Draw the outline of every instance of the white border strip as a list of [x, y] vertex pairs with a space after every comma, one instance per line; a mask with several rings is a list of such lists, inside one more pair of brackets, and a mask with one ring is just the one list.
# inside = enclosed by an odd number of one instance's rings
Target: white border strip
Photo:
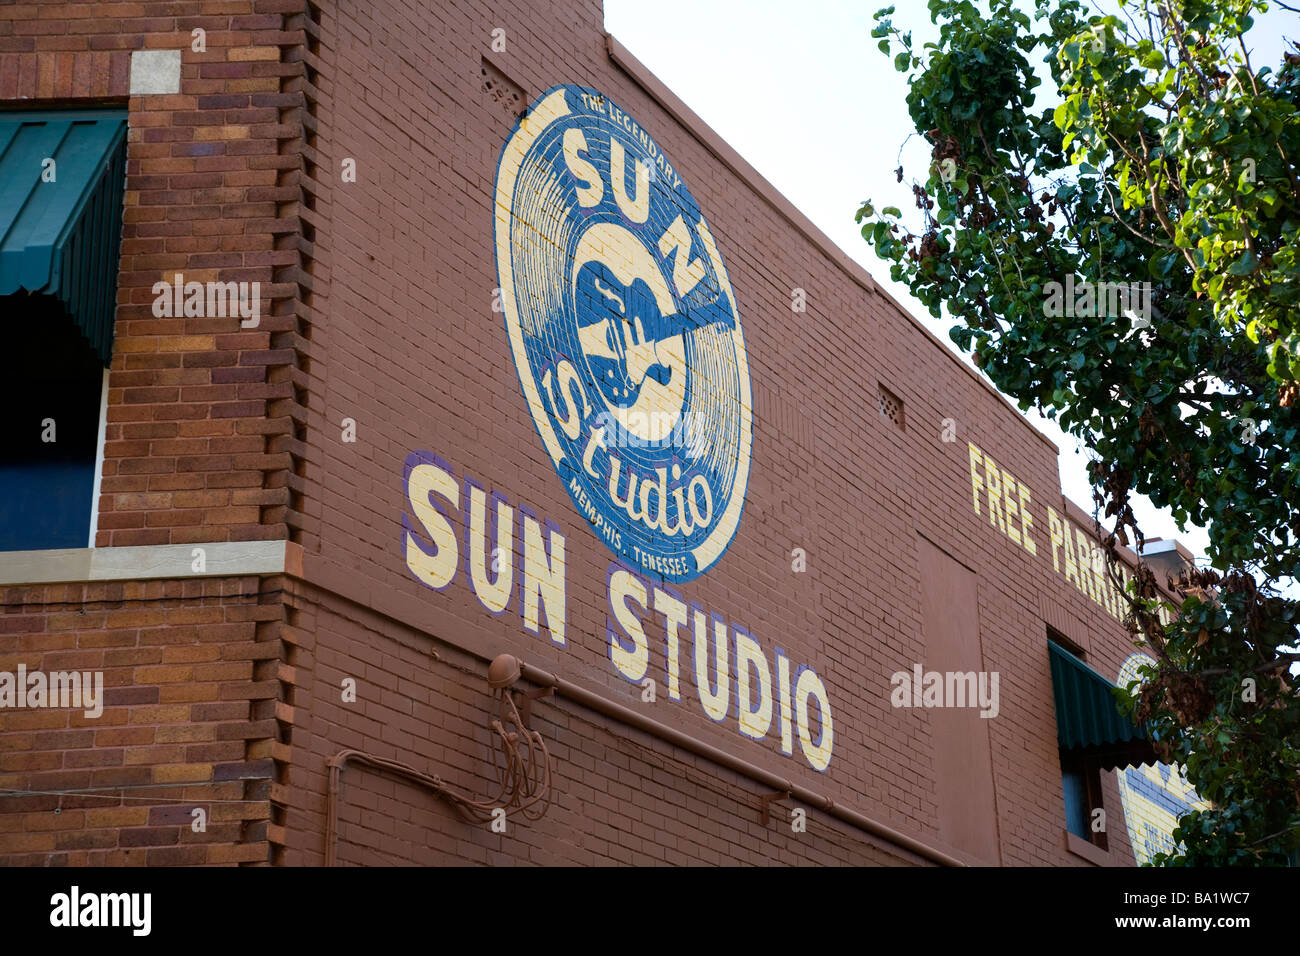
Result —
[[109, 369], [103, 369], [96, 450], [87, 547], [94, 549], [99, 515], [98, 509], [104, 460], [104, 451], [106, 436], [107, 412], [109, 389]]

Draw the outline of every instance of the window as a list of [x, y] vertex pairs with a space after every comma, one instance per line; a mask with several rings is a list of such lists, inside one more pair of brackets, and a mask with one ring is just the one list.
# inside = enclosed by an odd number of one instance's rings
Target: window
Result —
[[0, 400], [5, 419], [5, 449], [0, 458], [0, 551], [92, 547], [106, 418], [107, 369], [112, 353], [125, 181], [127, 114], [121, 109], [23, 110], [0, 112], [0, 304], [7, 364], [0, 381]]
[[1103, 810], [1103, 815], [1098, 819], [1105, 820], [1102, 802], [1100, 770], [1094, 761], [1066, 754], [1063, 750], [1061, 754], [1061, 767], [1066, 823], [1068, 832], [1104, 850], [1108, 849], [1104, 830], [1093, 832], [1094, 811]]
[[94, 510], [101, 447], [105, 369], [72, 320], [53, 297], [18, 293], [0, 298], [0, 314], [6, 315], [6, 348], [8, 367], [0, 380], [0, 403], [7, 421], [5, 454], [0, 462], [0, 551], [90, 547], [91, 521]]
[[[1069, 744], [1073, 741], [1061, 740], [1059, 750], [1065, 820], [1067, 832], [1105, 852], [1107, 845], [1101, 783], [1101, 759]], [[1077, 712], [1080, 704], [1076, 690], [1059, 678], [1054, 665], [1053, 684], [1059, 729], [1069, 720], [1071, 711]], [[1090, 671], [1083, 662], [1084, 651], [1053, 629], [1048, 628], [1049, 646], [1054, 664], [1065, 659], [1084, 671]], [[1096, 829], [1094, 821], [1098, 822], [1102, 829]]]

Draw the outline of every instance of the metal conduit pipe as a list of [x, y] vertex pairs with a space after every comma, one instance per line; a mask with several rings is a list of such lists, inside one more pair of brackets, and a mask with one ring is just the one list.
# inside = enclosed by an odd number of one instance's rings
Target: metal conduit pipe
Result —
[[328, 785], [326, 802], [325, 867], [332, 867], [336, 865], [338, 835], [338, 803], [341, 786], [340, 776], [345, 765], [351, 761], [389, 772], [428, 789], [438, 796], [445, 796], [446, 789], [441, 780], [423, 773], [407, 765], [352, 749], [339, 752], [327, 761], [328, 775]]
[[851, 825], [927, 859], [945, 866], [959, 867], [967, 865], [962, 861], [847, 807], [838, 804], [824, 794], [819, 794], [689, 735], [658, 722], [634, 710], [526, 663], [519, 662], [523, 677], [604, 715], [635, 727], [686, 750], [817, 808]]

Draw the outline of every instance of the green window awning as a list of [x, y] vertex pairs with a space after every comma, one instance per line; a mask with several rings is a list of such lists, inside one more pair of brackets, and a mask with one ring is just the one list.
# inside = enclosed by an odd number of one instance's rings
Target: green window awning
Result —
[[1115, 685], [1068, 651], [1053, 642], [1048, 643], [1059, 743], [1062, 750], [1097, 759], [1102, 769], [1159, 762], [1144, 728], [1135, 724], [1121, 713], [1115, 695]]
[[0, 296], [22, 291], [57, 297], [105, 365], [111, 357], [125, 180], [127, 114], [124, 110], [54, 111], [0, 111]]

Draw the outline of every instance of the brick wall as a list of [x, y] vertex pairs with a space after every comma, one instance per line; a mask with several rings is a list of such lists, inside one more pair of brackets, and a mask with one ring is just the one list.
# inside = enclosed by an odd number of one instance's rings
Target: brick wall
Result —
[[[686, 596], [819, 669], [835, 703], [836, 758], [828, 774], [801, 773], [834, 798], [901, 828], [935, 838], [937, 812], [930, 722], [925, 711], [889, 707], [889, 674], [924, 658], [915, 541], [919, 532], [979, 574], [979, 617], [985, 667], [1003, 673], [1003, 715], [990, 725], [1003, 863], [1082, 863], [1066, 850], [1043, 606], [1097, 654], [1097, 667], [1112, 675], [1125, 651], [1122, 631], [1075, 588], [972, 511], [966, 440], [972, 440], [1032, 488], [1043, 546], [1043, 506], [1061, 507], [1055, 450], [868, 281], [848, 276], [840, 258], [808, 242], [782, 213], [608, 59], [598, 4], [571, 2], [540, 18], [528, 3], [443, 5], [392, 1], [358, 7], [325, 4], [321, 14], [318, 255], [330, 261], [329, 280], [314, 289], [328, 319], [313, 333], [312, 414], [305, 469], [312, 491], [305, 542], [357, 581], [358, 601], [390, 615], [397, 600], [428, 608], [429, 636], [464, 635], [486, 656], [505, 650], [634, 707], [640, 691], [612, 671], [604, 638], [608, 552], [575, 512], [531, 425], [499, 314], [494, 312], [493, 183], [498, 159], [514, 120], [481, 86], [484, 59], [531, 98], [557, 82], [580, 83], [605, 93], [652, 133], [702, 205], [736, 288], [754, 387], [754, 463], [744, 519], [727, 555], [711, 573], [682, 587]], [[294, 808], [311, 808], [305, 819], [291, 811], [289, 861], [317, 861], [325, 758], [346, 746], [368, 746], [437, 774], [463, 772], [466, 785], [487, 784], [485, 734], [489, 711], [481, 661], [466, 690], [433, 691], [454, 696], [458, 718], [430, 712], [400, 735], [384, 731], [409, 719], [385, 691], [392, 685], [444, 689], [454, 675], [419, 651], [415, 666], [394, 653], [391, 632], [358, 630], [316, 631], [317, 656], [300, 664], [324, 695], [296, 698], [313, 718], [294, 733]], [[564, 650], [522, 631], [516, 612], [487, 616], [461, 577], [441, 594], [422, 589], [403, 568], [398, 518], [405, 509], [399, 460], [414, 449], [431, 449], [489, 491], [560, 524], [566, 536], [569, 644]], [[587, 860], [596, 825], [586, 798], [554, 808], [561, 833], [584, 834], [561, 848], [492, 840], [449, 826], [429, 854]], [[693, 677], [683, 672], [683, 702], [655, 704], [654, 717], [780, 773], [799, 772], [768, 741], [756, 746], [693, 707]], [[708, 860], [707, 843], [685, 830], [715, 811], [690, 798], [671, 830], [685, 859]], [[355, 783], [369, 794], [367, 824], [412, 812], [398, 784]], [[344, 674], [358, 678], [363, 718], [351, 723], [332, 702]], [[877, 413], [877, 383], [905, 401], [907, 427], [900, 431]], [[751, 825], [753, 783], [722, 801], [734, 826]], [[789, 858], [811, 851], [788, 834], [754, 853]], [[538, 708], [549, 720], [578, 719], [559, 703]], [[357, 182], [344, 184], [337, 174], [345, 157], [356, 161]], [[808, 573], [791, 573], [793, 547], [808, 551]], [[808, 292], [808, 312], [791, 314], [794, 287]], [[631, 852], [633, 862], [663, 858], [647, 843]], [[958, 423], [955, 444], [939, 440], [946, 417]], [[1112, 830], [1112, 856], [1125, 859], [1126, 836]], [[506, 30], [507, 50], [489, 51], [495, 28]], [[341, 438], [345, 418], [356, 421], [356, 443]], [[596, 776], [617, 778], [614, 768], [598, 764]], [[448, 738], [478, 734], [458, 750]], [[740, 839], [722, 857], [744, 857]], [[636, 814], [623, 802], [622, 830]], [[662, 676], [662, 643], [651, 660]], [[1106, 806], [1119, 810], [1112, 780]]]
[[[303, 60], [312, 26], [305, 3], [280, 0], [191, 2], [8, 4], [0, 28], [0, 109], [125, 106], [129, 114], [127, 175], [117, 313], [96, 543], [100, 548], [287, 538], [296, 527], [301, 481], [294, 472], [306, 398], [300, 383], [313, 265], [302, 182], [311, 93]], [[200, 577], [189, 580], [4, 588], [0, 668], [102, 669], [109, 685], [107, 710], [93, 721], [67, 712], [0, 712], [0, 781], [12, 790], [98, 790], [100, 794], [0, 798], [0, 859], [19, 864], [268, 862], [276, 833], [270, 800], [285, 695], [292, 679], [278, 635], [282, 607], [271, 579]], [[246, 329], [236, 317], [155, 317], [153, 285], [178, 273], [186, 280], [258, 283], [261, 321]], [[131, 53], [143, 50], [181, 50], [180, 93], [131, 96]], [[194, 805], [208, 810], [206, 833], [191, 829]]]
[[[303, 568], [278, 578], [10, 589], [0, 663], [82, 659], [114, 675], [114, 716], [140, 735], [114, 738], [115, 723], [88, 732], [62, 711], [50, 738], [0, 712], [0, 786], [27, 790], [196, 776], [182, 799], [234, 799], [199, 840], [171, 804], [78, 805], [82, 797], [25, 797], [0, 809], [0, 856], [10, 863], [135, 861], [320, 863], [324, 856], [326, 760], [349, 747], [401, 761], [482, 797], [492, 789], [486, 661], [505, 651], [782, 776], [938, 846], [935, 730], [927, 710], [891, 707], [889, 675], [926, 660], [917, 541], [922, 536], [975, 576], [983, 668], [1001, 673], [1002, 713], [988, 722], [1001, 864], [1083, 864], [1067, 851], [1046, 638], [1049, 621], [1112, 678], [1129, 649], [1119, 624], [1050, 564], [1044, 508], [1063, 513], [1055, 448], [868, 279], [850, 267], [664, 94], [611, 62], [596, 0], [560, 4], [381, 1], [364, 4], [247, 2], [20, 5], [0, 28], [0, 99], [124, 101], [131, 48], [183, 48], [181, 95], [131, 98], [130, 165], [99, 546], [291, 537], [302, 546]], [[652, 133], [702, 206], [735, 287], [753, 384], [753, 464], [744, 517], [727, 554], [709, 573], [680, 587], [682, 595], [818, 671], [834, 705], [835, 757], [824, 774], [701, 713], [685, 636], [680, 700], [642, 705], [639, 689], [611, 668], [605, 637], [609, 552], [574, 509], [529, 417], [494, 296], [493, 177], [515, 118], [482, 88], [485, 64], [530, 99], [556, 83], [580, 83], [603, 91]], [[339, 813], [339, 862], [916, 863], [916, 856], [810, 808], [807, 833], [791, 833], [786, 800], [766, 829], [758, 825], [760, 785], [567, 700], [543, 700], [533, 714], [555, 757], [555, 805], [540, 823], [512, 822], [504, 835], [458, 821], [437, 797], [369, 770], [346, 769]], [[426, 448], [448, 459], [456, 473], [559, 525], [566, 537], [567, 647], [523, 630], [517, 610], [487, 615], [461, 575], [442, 593], [421, 587], [402, 561], [403, 459]], [[261, 281], [268, 300], [259, 329], [242, 331], [230, 320], [152, 318], [150, 286], [177, 269], [198, 279]], [[1033, 556], [972, 506], [968, 440], [1032, 491], [1038, 554]], [[878, 413], [880, 385], [905, 404], [904, 428]], [[1124, 827], [1111, 823], [1110, 860], [1132, 863]], [[208, 29], [206, 54], [189, 51], [192, 27]], [[663, 645], [652, 641], [651, 674], [663, 675]], [[1114, 775], [1108, 776], [1105, 803], [1120, 818]], [[806, 290], [807, 312], [791, 312], [792, 289]], [[806, 550], [807, 572], [792, 571], [791, 549]], [[496, 28], [506, 30], [506, 51], [489, 51]], [[356, 680], [357, 701], [342, 700], [343, 679]], [[343, 160], [356, 161], [356, 182], [342, 181]], [[96, 603], [132, 597], [134, 610]]]
[[[56, 585], [0, 589], [0, 670], [103, 672], [103, 713], [89, 716], [81, 709], [0, 709], [0, 790], [25, 792], [23, 796], [0, 795], [0, 860], [11, 865], [57, 866], [215, 864], [269, 861], [268, 833], [277, 731], [272, 698], [278, 696], [279, 581], [250, 578]], [[203, 810], [205, 829], [196, 831], [194, 809]]]
[[[338, 804], [339, 826], [337, 858], [339, 865], [454, 865], [467, 863], [564, 865], [657, 864], [726, 864], [916, 865], [919, 857], [810, 810], [807, 832], [791, 840], [791, 800], [774, 803], [768, 825], [760, 825], [761, 804], [753, 782], [594, 712], [566, 705], [538, 707], [531, 725], [546, 739], [554, 764], [554, 802], [539, 822], [509, 821], [504, 835], [463, 821], [447, 803], [412, 783], [355, 764], [345, 768]], [[475, 657], [429, 636], [315, 589], [305, 589], [291, 600], [311, 609], [303, 622], [312, 635], [302, 669], [312, 673], [297, 689], [300, 710], [311, 713], [309, 723], [295, 730], [309, 742], [295, 750], [289, 790], [293, 799], [284, 862], [290, 865], [320, 865], [323, 858], [327, 760], [344, 747], [428, 766], [439, 778], [480, 800], [494, 792], [488, 722], [496, 707]], [[359, 704], [344, 703], [339, 688], [349, 675], [359, 682]]]

